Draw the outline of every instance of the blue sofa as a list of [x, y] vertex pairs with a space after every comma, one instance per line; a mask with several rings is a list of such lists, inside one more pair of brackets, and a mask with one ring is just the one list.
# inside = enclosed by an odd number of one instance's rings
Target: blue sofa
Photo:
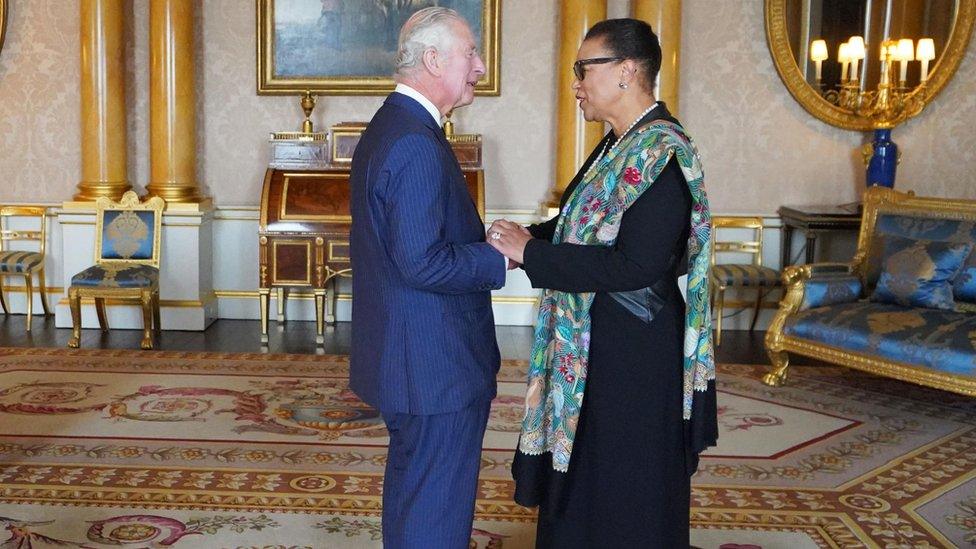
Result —
[[976, 397], [976, 250], [968, 255], [951, 284], [955, 307], [950, 310], [898, 305], [868, 300], [880, 277], [883, 236], [903, 237], [926, 242], [967, 242], [976, 244], [976, 201], [924, 198], [879, 187], [866, 190], [857, 252], [851, 263], [820, 263], [788, 267], [782, 273], [786, 292], [765, 339], [766, 348], [772, 363], [771, 371], [763, 378], [768, 385], [777, 386], [786, 382], [790, 353], [799, 354], [893, 378]]

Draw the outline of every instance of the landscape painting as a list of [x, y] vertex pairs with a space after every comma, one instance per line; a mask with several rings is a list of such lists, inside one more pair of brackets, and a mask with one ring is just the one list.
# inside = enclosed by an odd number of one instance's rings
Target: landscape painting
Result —
[[412, 13], [428, 6], [441, 6], [455, 9], [470, 23], [488, 71], [475, 90], [479, 95], [497, 95], [499, 91], [498, 66], [499, 0], [258, 0], [258, 94], [296, 94], [309, 90], [318, 95], [378, 95], [388, 93], [393, 87], [392, 74], [399, 30]]

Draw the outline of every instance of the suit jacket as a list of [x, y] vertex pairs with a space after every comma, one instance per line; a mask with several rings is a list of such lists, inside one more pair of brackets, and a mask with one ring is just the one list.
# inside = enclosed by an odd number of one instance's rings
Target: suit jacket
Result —
[[351, 258], [353, 277], [352, 334], [350, 386], [363, 401], [386, 413], [433, 414], [452, 412], [495, 396], [499, 357], [489, 292], [505, 284], [505, 260], [485, 241], [483, 224], [466, 187], [460, 167], [440, 127], [420, 103], [402, 94], [392, 93], [376, 113], [358, 143], [351, 165]]

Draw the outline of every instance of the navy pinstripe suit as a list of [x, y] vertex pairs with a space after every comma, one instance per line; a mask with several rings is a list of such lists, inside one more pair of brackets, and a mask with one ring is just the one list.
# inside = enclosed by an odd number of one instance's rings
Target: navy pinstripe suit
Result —
[[422, 105], [404, 94], [392, 93], [377, 112], [356, 147], [351, 170], [353, 300], [350, 384], [359, 397], [382, 413], [392, 436], [384, 486], [384, 546], [389, 547], [466, 547], [470, 533], [481, 446], [490, 401], [495, 395], [499, 357], [489, 291], [504, 285], [505, 261], [484, 239], [484, 228], [464, 183], [462, 173], [440, 127]]

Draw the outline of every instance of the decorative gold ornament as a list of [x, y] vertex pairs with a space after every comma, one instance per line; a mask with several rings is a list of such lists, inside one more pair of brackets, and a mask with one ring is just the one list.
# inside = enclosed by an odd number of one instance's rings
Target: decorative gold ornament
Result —
[[316, 98], [312, 95], [310, 90], [306, 90], [304, 95], [301, 100], [301, 106], [304, 112], [305, 116], [302, 126], [302, 133], [309, 134], [313, 133], [313, 124], [310, 117], [316, 105]]

